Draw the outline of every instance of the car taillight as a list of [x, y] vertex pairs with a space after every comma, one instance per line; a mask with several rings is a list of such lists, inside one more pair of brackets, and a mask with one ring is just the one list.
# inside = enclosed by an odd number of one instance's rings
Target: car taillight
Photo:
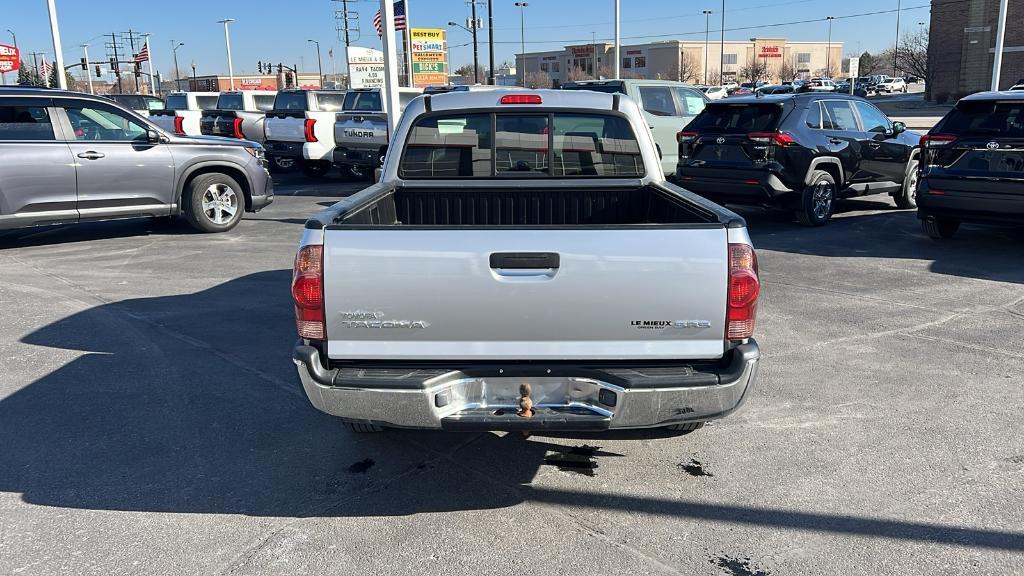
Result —
[[177, 115], [174, 119], [174, 130], [175, 134], [181, 135], [185, 135], [183, 124], [184, 118]]
[[774, 144], [778, 146], [786, 146], [795, 144], [795, 140], [789, 134], [782, 132], [774, 132], [772, 133], [750, 133], [747, 135], [749, 140], [759, 143], [766, 144]]
[[699, 135], [697, 132], [679, 131], [676, 136], [677, 136], [677, 142], [681, 143], [686, 142], [690, 142], [696, 139]]
[[729, 244], [729, 268], [727, 298], [726, 340], [740, 340], [752, 337], [754, 329], [757, 305], [760, 289], [756, 256], [752, 247], [746, 244]]
[[235, 138], [242, 139], [246, 139], [245, 135], [242, 130], [243, 119], [239, 118], [235, 118], [233, 122], [233, 134]]
[[314, 129], [316, 121], [315, 119], [306, 119], [304, 124], [305, 142], [319, 142], [315, 135]]
[[326, 336], [323, 284], [323, 245], [307, 245], [300, 249], [295, 259], [291, 289], [294, 305], [297, 331], [300, 337], [313, 340], [324, 340]]
[[936, 135], [926, 134], [921, 137], [919, 142], [921, 147], [926, 148], [931, 148], [944, 147], [950, 145], [956, 138], [956, 136], [950, 135], [934, 134]]

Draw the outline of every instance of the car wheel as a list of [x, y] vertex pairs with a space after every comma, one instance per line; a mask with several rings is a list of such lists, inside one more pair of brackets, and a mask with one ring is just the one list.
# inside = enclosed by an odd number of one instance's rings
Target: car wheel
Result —
[[687, 423], [670, 425], [665, 427], [665, 429], [683, 433], [684, 434], [688, 434], [700, 429], [704, 426], [705, 422], [693, 422], [691, 423]]
[[189, 197], [185, 216], [191, 226], [200, 231], [210, 233], [228, 231], [235, 227], [241, 219], [245, 204], [242, 188], [233, 178], [224, 174], [212, 173], [196, 177], [190, 184]]
[[918, 181], [918, 161], [914, 159], [911, 163], [903, 184], [901, 190], [895, 194], [894, 198], [897, 208], [902, 209], [910, 209], [916, 207], [916, 193]]
[[814, 171], [811, 178], [811, 182], [804, 190], [801, 195], [799, 208], [795, 213], [801, 224], [809, 226], [821, 226], [827, 223], [833, 214], [836, 194], [836, 185], [834, 179], [829, 173], [822, 171]]
[[351, 432], [358, 433], [378, 433], [384, 431], [383, 427], [375, 424], [359, 422], [343, 422], [344, 427]]
[[295, 158], [285, 157], [272, 155], [269, 159], [270, 161], [270, 167], [273, 172], [280, 173], [284, 173], [291, 172], [295, 167]]
[[949, 239], [953, 237], [960, 226], [960, 221], [932, 216], [926, 216], [922, 221], [922, 228], [928, 236], [934, 239]]
[[305, 176], [319, 178], [325, 176], [331, 168], [331, 163], [326, 161], [319, 161], [309, 160], [302, 163], [302, 171]]

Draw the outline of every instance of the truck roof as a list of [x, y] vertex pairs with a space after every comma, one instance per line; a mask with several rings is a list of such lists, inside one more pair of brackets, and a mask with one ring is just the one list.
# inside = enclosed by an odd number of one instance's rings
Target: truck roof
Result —
[[[609, 111], [613, 109], [614, 98], [624, 96], [584, 90], [567, 91], [548, 89], [535, 90], [527, 89], [517, 90], [469, 91], [454, 91], [429, 96], [431, 110], [448, 110], [480, 108], [493, 108], [501, 106], [520, 109], [570, 108], [584, 110], [588, 109]], [[541, 97], [541, 104], [499, 104], [502, 96], [524, 94], [537, 95]]]

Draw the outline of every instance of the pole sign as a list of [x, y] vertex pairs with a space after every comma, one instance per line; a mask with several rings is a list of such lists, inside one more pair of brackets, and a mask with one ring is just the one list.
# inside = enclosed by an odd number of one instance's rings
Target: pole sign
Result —
[[19, 51], [16, 47], [4, 44], [0, 44], [0, 73], [12, 72], [20, 69], [20, 58]]
[[447, 85], [449, 68], [446, 35], [446, 29], [414, 28], [410, 30], [412, 50], [411, 54], [413, 86], [420, 88], [435, 85]]
[[350, 87], [355, 88], [383, 88], [385, 75], [384, 66], [384, 55], [382, 51], [369, 48], [350, 46], [348, 50], [348, 67], [350, 78]]
[[849, 76], [851, 80], [855, 80], [859, 75], [859, 57], [849, 57]]

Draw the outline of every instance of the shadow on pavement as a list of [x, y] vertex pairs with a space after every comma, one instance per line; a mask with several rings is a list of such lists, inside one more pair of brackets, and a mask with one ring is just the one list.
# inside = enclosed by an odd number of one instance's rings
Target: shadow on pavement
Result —
[[[18, 493], [30, 504], [80, 509], [292, 517], [381, 516], [505, 508], [529, 501], [848, 535], [860, 535], [1024, 551], [1024, 534], [861, 517], [608, 493], [581, 477], [578, 491], [530, 485], [541, 469], [601, 476], [600, 467], [624, 459], [594, 438], [568, 446], [516, 434], [456, 434], [401, 431], [365, 436], [345, 433], [336, 419], [315, 412], [299, 389], [290, 360], [294, 329], [288, 289], [290, 270], [276, 270], [249, 275], [194, 294], [132, 300], [97, 306], [52, 323], [24, 337], [21, 342], [37, 347], [23, 358], [76, 351], [79, 355], [0, 401], [0, 491]], [[656, 433], [625, 433], [618, 438], [658, 438]]]

